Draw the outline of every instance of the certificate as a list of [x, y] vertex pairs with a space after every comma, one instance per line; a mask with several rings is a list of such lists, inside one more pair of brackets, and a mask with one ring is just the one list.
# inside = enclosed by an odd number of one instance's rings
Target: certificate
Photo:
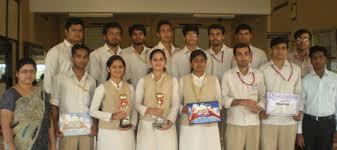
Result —
[[89, 114], [90, 113], [70, 113], [66, 114], [62, 114], [59, 118], [59, 124], [60, 130], [63, 134], [63, 136], [72, 136], [85, 135], [89, 135], [91, 131], [92, 123], [93, 125], [92, 120]]
[[220, 122], [221, 120], [219, 106], [218, 101], [209, 101], [211, 102], [207, 102], [191, 103], [187, 104], [188, 110], [188, 115], [189, 123], [192, 124], [202, 124], [216, 122]]
[[267, 114], [274, 115], [285, 116], [289, 116], [296, 115], [298, 112], [298, 107], [299, 95], [292, 94], [280, 93], [268, 92], [267, 95], [267, 111], [266, 109]]

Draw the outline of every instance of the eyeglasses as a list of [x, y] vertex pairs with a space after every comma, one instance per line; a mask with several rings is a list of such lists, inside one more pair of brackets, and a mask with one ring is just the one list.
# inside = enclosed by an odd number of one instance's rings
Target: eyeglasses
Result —
[[299, 42], [304, 42], [309, 41], [309, 38], [307, 37], [300, 37], [296, 38], [296, 41]]
[[19, 72], [19, 73], [24, 74], [35, 74], [37, 72], [34, 70], [22, 70], [20, 71]]

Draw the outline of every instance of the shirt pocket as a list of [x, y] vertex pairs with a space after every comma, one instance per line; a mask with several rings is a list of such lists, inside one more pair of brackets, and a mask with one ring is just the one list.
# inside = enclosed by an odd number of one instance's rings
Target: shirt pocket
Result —
[[337, 96], [336, 94], [337, 90], [337, 86], [333, 85], [329, 85], [328, 87], [328, 91], [327, 95], [329, 104], [334, 105], [336, 100], [336, 96]]

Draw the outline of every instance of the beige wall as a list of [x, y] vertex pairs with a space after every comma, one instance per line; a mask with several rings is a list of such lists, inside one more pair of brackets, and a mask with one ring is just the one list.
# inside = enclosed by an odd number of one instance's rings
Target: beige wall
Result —
[[[270, 18], [271, 28], [270, 30], [273, 32], [293, 32], [300, 28], [307, 28], [311, 30], [322, 30], [326, 29], [337, 28], [337, 20], [336, 16], [337, 12], [337, 0], [326, 0], [322, 1], [316, 0], [297, 0], [297, 15], [296, 20], [291, 20], [289, 16], [290, 16], [290, 5], [280, 9], [273, 13], [272, 13]], [[286, 0], [272, 0], [272, 8]], [[295, 0], [291, 0], [289, 1], [293, 1]]]
[[92, 0], [30, 0], [31, 8], [32, 12], [103, 12], [126, 13], [171, 13], [175, 14], [180, 13], [210, 13], [233, 14], [269, 14], [270, 10], [270, 0], [249, 0], [249, 5], [247, 0], [168, 0], [170, 1], [157, 0]]

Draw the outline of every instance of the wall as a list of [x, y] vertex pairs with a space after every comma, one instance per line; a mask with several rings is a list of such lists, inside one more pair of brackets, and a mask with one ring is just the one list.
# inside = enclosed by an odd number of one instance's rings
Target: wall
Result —
[[141, 0], [143, 1], [135, 0], [74, 0], [30, 0], [31, 8], [31, 12], [103, 12], [126, 13], [171, 13], [175, 14], [180, 13], [210, 13], [233, 14], [269, 14], [270, 10], [270, 0], [249, 0], [249, 4], [247, 4], [247, 0], [180, 0], [172, 0], [168, 1], [160, 0]]

